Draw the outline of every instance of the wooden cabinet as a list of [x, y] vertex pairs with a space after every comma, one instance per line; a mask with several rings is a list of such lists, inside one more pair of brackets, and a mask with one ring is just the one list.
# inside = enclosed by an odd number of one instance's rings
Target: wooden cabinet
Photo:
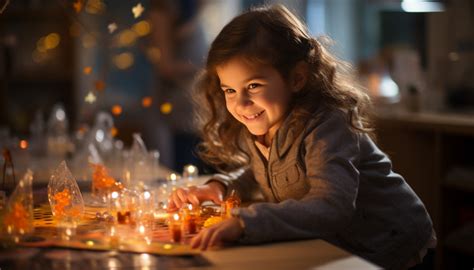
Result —
[[438, 246], [436, 252], [436, 269], [472, 269], [474, 265], [472, 258], [474, 253], [474, 117], [467, 115], [416, 113], [400, 113], [380, 113], [376, 119], [376, 131], [378, 145], [392, 158], [394, 170], [403, 175], [410, 185], [424, 202], [433, 220], [438, 238]]

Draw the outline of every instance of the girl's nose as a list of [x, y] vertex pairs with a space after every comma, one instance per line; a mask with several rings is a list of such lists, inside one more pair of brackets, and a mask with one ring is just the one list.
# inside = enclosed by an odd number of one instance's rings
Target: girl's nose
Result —
[[247, 93], [242, 93], [238, 95], [237, 100], [237, 105], [243, 107], [248, 106], [253, 104], [253, 102], [250, 97], [249, 97]]

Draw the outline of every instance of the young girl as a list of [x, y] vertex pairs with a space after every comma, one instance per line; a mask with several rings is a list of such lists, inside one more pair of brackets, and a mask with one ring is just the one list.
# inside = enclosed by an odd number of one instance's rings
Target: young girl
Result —
[[233, 19], [220, 33], [213, 42], [208, 56], [206, 68], [197, 84], [198, 94], [204, 98], [198, 103], [201, 110], [203, 145], [202, 158], [227, 173], [216, 175], [204, 185], [176, 190], [170, 197], [170, 208], [179, 208], [185, 203], [199, 204], [207, 199], [219, 203], [232, 190], [236, 190], [244, 201], [261, 201], [234, 212], [233, 217], [202, 231], [192, 241], [190, 245], [204, 249], [220, 245], [224, 242], [258, 243], [298, 239], [321, 238], [386, 268], [403, 268], [419, 262], [435, 239], [430, 218], [422, 202], [399, 174], [392, 172], [390, 159], [372, 142], [367, 119], [368, 97], [340, 69], [345, 65], [332, 57], [319, 42], [311, 38], [303, 24], [282, 5], [253, 9]]

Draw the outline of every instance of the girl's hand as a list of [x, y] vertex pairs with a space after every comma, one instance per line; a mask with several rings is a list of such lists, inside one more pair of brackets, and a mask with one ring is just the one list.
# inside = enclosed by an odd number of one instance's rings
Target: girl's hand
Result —
[[224, 242], [233, 242], [237, 240], [242, 236], [244, 229], [239, 219], [240, 218], [233, 217], [223, 221], [208, 228], [202, 230], [192, 239], [191, 244], [191, 248], [200, 248], [201, 250], [205, 250], [211, 247], [218, 247], [222, 246]]
[[218, 182], [214, 181], [205, 185], [197, 186], [192, 186], [188, 188], [179, 188], [172, 193], [169, 198], [168, 210], [173, 211], [182, 207], [183, 204], [190, 203], [196, 206], [200, 205], [203, 201], [210, 200], [217, 204], [222, 203], [225, 189], [223, 185]]

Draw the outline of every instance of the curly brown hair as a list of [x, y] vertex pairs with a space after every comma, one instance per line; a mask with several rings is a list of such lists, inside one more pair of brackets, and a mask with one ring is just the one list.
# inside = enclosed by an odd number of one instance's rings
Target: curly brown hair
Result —
[[298, 131], [303, 131], [305, 119], [311, 117], [324, 106], [327, 110], [336, 109], [344, 112], [347, 116], [348, 122], [354, 132], [371, 133], [370, 123], [368, 115], [370, 104], [369, 98], [351, 75], [351, 68], [349, 64], [338, 59], [329, 52], [323, 45], [328, 43], [328, 39], [317, 40], [311, 37], [306, 27], [298, 18], [282, 5], [273, 5], [254, 8], [236, 17], [222, 29], [213, 42], [209, 51], [206, 67], [198, 77], [195, 89], [195, 97], [198, 124], [201, 128], [201, 135], [204, 141], [200, 144], [199, 153], [204, 161], [223, 171], [228, 171], [249, 163], [250, 159], [242, 139], [242, 134], [245, 130], [245, 126], [236, 120], [226, 109], [225, 99], [216, 70], [217, 67], [237, 56], [251, 63], [257, 63], [271, 66], [276, 69], [285, 80], [289, 80], [289, 75], [298, 62], [303, 61], [307, 63], [309, 68], [308, 81], [303, 89], [293, 94], [290, 107], [292, 113], [291, 124]]

